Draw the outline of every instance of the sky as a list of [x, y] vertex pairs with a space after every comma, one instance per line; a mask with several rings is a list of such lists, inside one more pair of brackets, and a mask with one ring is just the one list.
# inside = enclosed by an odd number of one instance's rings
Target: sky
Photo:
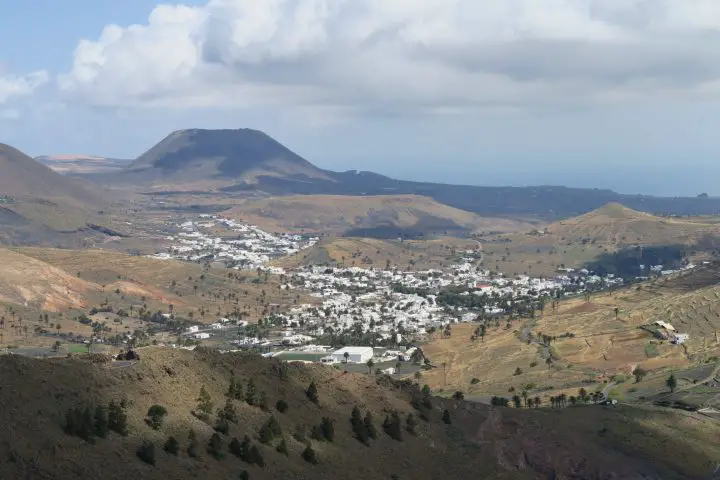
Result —
[[620, 192], [665, 195], [720, 194], [720, 133], [720, 0], [181, 0], [174, 4], [143, 0], [0, 0], [0, 140], [33, 155], [79, 153], [134, 159], [174, 130], [189, 128], [257, 128], [321, 167], [336, 170], [367, 170], [405, 179], [481, 185], [560, 185], [615, 189]]

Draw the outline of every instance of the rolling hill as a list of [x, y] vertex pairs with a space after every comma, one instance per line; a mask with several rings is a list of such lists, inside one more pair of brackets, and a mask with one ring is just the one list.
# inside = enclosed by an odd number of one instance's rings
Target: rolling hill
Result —
[[664, 218], [637, 211], [616, 203], [611, 203], [586, 214], [552, 223], [542, 230], [535, 229], [521, 233], [485, 236], [481, 238], [486, 255], [484, 265], [488, 268], [514, 275], [524, 273], [550, 276], [557, 272], [558, 267], [578, 268], [603, 256], [638, 246], [647, 247], [687, 247], [692, 250], [697, 246], [696, 255], [705, 256], [707, 247], [700, 246], [699, 242], [711, 244], [720, 234], [720, 225], [706, 222], [707, 219]]
[[[194, 352], [157, 347], [139, 350], [140, 359], [137, 363], [110, 365], [79, 359], [31, 360], [17, 356], [0, 357], [3, 387], [0, 391], [0, 455], [9, 460], [0, 463], [0, 478], [151, 479], [220, 478], [279, 479], [410, 479], [427, 480], [451, 477], [459, 479], [636, 478], [706, 478], [712, 471], [719, 440], [717, 424], [684, 413], [625, 407], [610, 409], [587, 405], [559, 410], [525, 410], [495, 407], [429, 397], [424, 421], [410, 403], [417, 387], [370, 375], [346, 373], [329, 367], [295, 365], [251, 355], [214, 353], [200, 348]], [[219, 434], [212, 429], [216, 414], [213, 408], [207, 423], [197, 418], [198, 394], [204, 388], [213, 407], [224, 407], [231, 377], [247, 391], [250, 379], [261, 401], [229, 400], [229, 409], [237, 419]], [[90, 441], [83, 440], [82, 425], [92, 425], [96, 406], [106, 406], [113, 401], [126, 416], [127, 436], [110, 431], [104, 438], [90, 434]], [[369, 411], [377, 438], [366, 445], [355, 439], [350, 419], [356, 405], [364, 416]], [[263, 467], [243, 460], [228, 450], [230, 439], [247, 437], [256, 454], [245, 453], [243, 459], [261, 458]], [[67, 411], [89, 409], [88, 420], [70, 423], [72, 435], [63, 431]], [[395, 411], [400, 419], [398, 440], [391, 438], [381, 425]], [[166, 413], [155, 430], [144, 420], [152, 405], [162, 406]], [[165, 452], [163, 446], [171, 436], [178, 442], [177, 454]], [[317, 405], [305, 394], [311, 382], [317, 386]], [[404, 426], [410, 412], [417, 419], [413, 434]], [[307, 462], [301, 454], [310, 445], [317, 461]], [[143, 444], [148, 462], [142, 461], [136, 453]], [[197, 443], [192, 455], [188, 454], [191, 434]], [[332, 434], [318, 428], [322, 422], [332, 425]], [[273, 428], [259, 434], [272, 416]], [[289, 407], [280, 411], [275, 406], [280, 399]], [[451, 424], [441, 421], [444, 408]], [[276, 450], [282, 442], [286, 453]]]
[[487, 231], [510, 231], [525, 228], [531, 224], [512, 220], [484, 218], [472, 213], [444, 205], [430, 198], [413, 195], [347, 196], [333, 195], [307, 195], [275, 197], [249, 201], [223, 212], [223, 216], [256, 224], [269, 231], [279, 231], [333, 233], [361, 236], [379, 236], [385, 238], [394, 238], [404, 235], [415, 236], [424, 232], [473, 231], [480, 229]]
[[615, 244], [689, 244], [697, 241], [699, 237], [705, 234], [720, 233], [720, 229], [716, 225], [671, 218], [663, 218], [633, 210], [617, 203], [612, 203], [581, 216], [556, 222], [549, 225], [546, 230], [547, 234], [559, 237], [569, 243], [577, 243], [586, 240], [594, 243]]

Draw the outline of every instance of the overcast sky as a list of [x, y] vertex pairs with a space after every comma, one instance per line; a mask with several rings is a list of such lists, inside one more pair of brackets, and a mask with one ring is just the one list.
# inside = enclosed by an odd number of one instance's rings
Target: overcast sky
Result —
[[668, 195], [720, 194], [720, 0], [181, 0], [183, 4], [161, 4], [148, 0], [0, 0], [0, 140], [32, 154], [81, 153], [134, 158], [172, 131], [184, 128], [259, 128], [323, 168], [371, 170], [401, 178], [487, 185], [564, 184]]

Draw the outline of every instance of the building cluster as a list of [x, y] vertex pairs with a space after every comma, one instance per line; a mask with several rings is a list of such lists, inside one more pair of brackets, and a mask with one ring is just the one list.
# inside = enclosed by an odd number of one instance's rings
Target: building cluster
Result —
[[[483, 321], [498, 321], [502, 318], [533, 315], [554, 300], [621, 285], [624, 280], [611, 274], [601, 277], [587, 270], [564, 269], [552, 278], [533, 278], [525, 275], [511, 278], [482, 269], [482, 257], [475, 249], [460, 253], [457, 263], [442, 270], [407, 271], [397, 268], [371, 268], [312, 265], [290, 270], [267, 265], [272, 258], [295, 254], [315, 243], [318, 239], [292, 235], [273, 235], [254, 226], [205, 214], [198, 221], [188, 220], [177, 225], [179, 232], [171, 237], [174, 245], [160, 258], [176, 258], [189, 261], [220, 262], [230, 268], [263, 270], [281, 276], [284, 283], [279, 287], [286, 292], [302, 291], [318, 298], [318, 303], [295, 305], [289, 310], [272, 313], [260, 323], [272, 326], [275, 338], [235, 337], [231, 343], [237, 347], [275, 347], [279, 349], [304, 352], [321, 344], [340, 345], [355, 345], [358, 350], [334, 350], [326, 346], [315, 354], [325, 353], [322, 362], [348, 361], [358, 363], [368, 355], [370, 346], [401, 348], [436, 332], [446, 334], [451, 323]], [[213, 330], [227, 328], [224, 322], [186, 334], [200, 340], [215, 336]], [[659, 266], [648, 269], [659, 275], [671, 273]], [[231, 231], [233, 235], [218, 235], [218, 229]], [[678, 343], [686, 340], [681, 336], [674, 336]], [[352, 358], [343, 357], [349, 351]]]
[[315, 244], [318, 240], [317, 238], [291, 234], [274, 234], [264, 231], [256, 226], [212, 215], [201, 215], [198, 220], [185, 220], [175, 225], [176, 233], [166, 238], [171, 244], [167, 251], [151, 255], [155, 258], [166, 259], [177, 259], [186, 261], [210, 263], [219, 262], [228, 268], [245, 269], [255, 269], [265, 265], [274, 259], [295, 254]]

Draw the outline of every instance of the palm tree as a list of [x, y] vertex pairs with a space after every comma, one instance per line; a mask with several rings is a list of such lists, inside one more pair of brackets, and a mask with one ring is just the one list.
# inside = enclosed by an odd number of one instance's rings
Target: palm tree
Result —
[[538, 408], [541, 404], [541, 398], [538, 396], [537, 395], [534, 399], [534, 404], [535, 408]]
[[677, 380], [674, 375], [675, 374], [671, 374], [666, 381], [666, 385], [670, 388], [672, 394], [675, 390], [677, 386]]
[[344, 363], [348, 363], [349, 356], [350, 356], [349, 352], [345, 351], [347, 352], [344, 352], [343, 357], [344, 355]]
[[617, 307], [615, 307], [614, 310], [616, 320], [618, 320], [620, 309]]
[[366, 365], [369, 369], [369, 374], [371, 374], [372, 373], [372, 369], [374, 365], [374, 362], [372, 358], [367, 361]]

